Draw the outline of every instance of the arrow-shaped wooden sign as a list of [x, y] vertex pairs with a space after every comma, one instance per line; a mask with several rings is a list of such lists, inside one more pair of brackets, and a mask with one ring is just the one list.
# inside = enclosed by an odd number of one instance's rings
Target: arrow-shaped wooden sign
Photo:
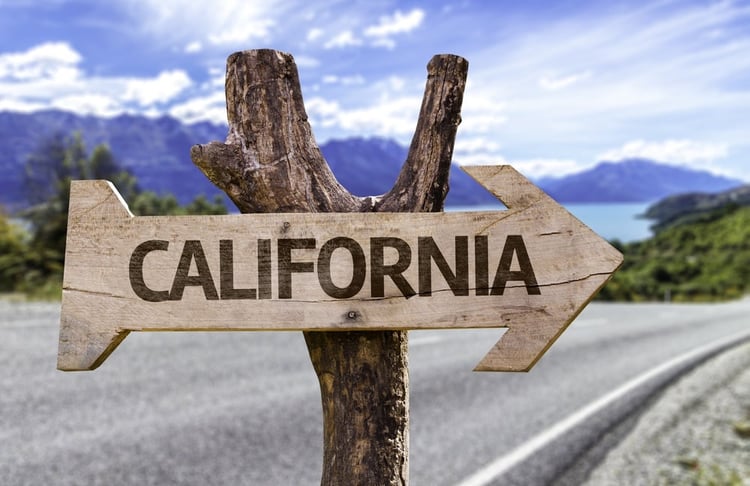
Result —
[[76, 181], [72, 182], [64, 276], [58, 363], [60, 370], [89, 370], [98, 367], [131, 331], [319, 330], [323, 331], [508, 327], [507, 331], [475, 370], [528, 371], [622, 263], [622, 255], [510, 166], [476, 166], [463, 168], [510, 209], [503, 211], [438, 213], [286, 213], [215, 216], [134, 217], [112, 185], [106, 181]]

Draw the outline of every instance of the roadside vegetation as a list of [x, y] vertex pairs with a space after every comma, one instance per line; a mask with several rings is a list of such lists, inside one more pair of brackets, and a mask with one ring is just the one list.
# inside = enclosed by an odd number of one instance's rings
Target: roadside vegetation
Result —
[[750, 292], [750, 207], [732, 203], [728, 203], [720, 207], [682, 215], [679, 221], [672, 220], [669, 225], [657, 223], [657, 231], [654, 237], [643, 241], [626, 244], [613, 242], [625, 256], [623, 265], [599, 295], [601, 300], [638, 301], [719, 301], [739, 298]]
[[35, 299], [59, 299], [61, 294], [70, 185], [71, 180], [92, 179], [106, 179], [114, 183], [134, 214], [139, 215], [226, 214], [227, 210], [220, 196], [210, 201], [201, 195], [182, 207], [173, 195], [141, 190], [134, 175], [121, 167], [106, 145], [98, 145], [89, 154], [80, 134], [70, 136], [56, 135], [45, 141], [28, 158], [24, 168], [24, 189], [30, 206], [12, 218], [0, 207], [0, 293], [16, 293]]
[[[739, 298], [750, 293], [750, 185], [715, 195], [689, 194], [668, 198], [649, 208], [646, 216], [655, 220], [655, 236], [647, 240], [624, 244], [618, 241], [612, 243], [626, 256], [623, 265], [596, 298], [603, 300], [632, 301], [719, 301]], [[56, 135], [44, 141], [28, 158], [24, 168], [24, 187], [29, 207], [12, 217], [0, 206], [0, 295], [14, 294], [35, 299], [58, 299], [61, 293], [70, 181], [76, 179], [106, 179], [112, 181], [135, 215], [224, 214], [228, 211], [220, 196], [211, 201], [200, 195], [183, 207], [172, 194], [159, 194], [141, 189], [134, 175], [121, 167], [107, 146], [99, 145], [89, 153], [79, 133], [71, 136]]]

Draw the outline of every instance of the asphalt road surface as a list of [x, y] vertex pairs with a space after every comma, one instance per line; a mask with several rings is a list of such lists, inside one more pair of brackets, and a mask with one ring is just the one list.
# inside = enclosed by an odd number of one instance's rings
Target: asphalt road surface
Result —
[[[0, 303], [0, 485], [171, 485], [318, 485], [322, 466], [322, 428], [318, 386], [300, 333], [132, 333], [98, 370], [91, 372], [65, 373], [55, 370], [59, 310], [55, 305]], [[723, 305], [647, 305], [591, 304], [529, 374], [473, 373], [472, 368], [499, 338], [500, 330], [424, 331], [410, 333], [411, 430], [411, 485], [552, 484], [582, 468], [580, 457], [594, 448], [602, 434], [633, 415], [646, 400], [686, 368], [750, 330], [750, 300]]]

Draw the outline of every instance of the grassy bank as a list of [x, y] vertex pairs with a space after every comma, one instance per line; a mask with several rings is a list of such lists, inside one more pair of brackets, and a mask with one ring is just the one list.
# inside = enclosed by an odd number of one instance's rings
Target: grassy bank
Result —
[[643, 301], [667, 300], [683, 302], [692, 301], [721, 301], [739, 298], [750, 292], [750, 207], [728, 205], [711, 212], [704, 213], [688, 222], [668, 227], [647, 240], [628, 244], [613, 242], [625, 255], [624, 265], [600, 294], [600, 300]]

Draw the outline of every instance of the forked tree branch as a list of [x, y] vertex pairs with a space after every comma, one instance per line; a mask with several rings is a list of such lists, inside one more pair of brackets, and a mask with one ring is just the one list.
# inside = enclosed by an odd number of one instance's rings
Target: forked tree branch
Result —
[[[381, 197], [355, 197], [338, 183], [315, 142], [303, 103], [297, 70], [292, 55], [272, 50], [253, 50], [232, 54], [227, 61], [226, 93], [229, 133], [226, 141], [193, 146], [190, 156], [203, 173], [230, 197], [242, 212], [361, 212], [365, 211], [418, 212], [441, 211], [448, 188], [448, 177], [468, 66], [467, 61], [457, 56], [437, 55], [428, 63], [428, 77], [419, 118], [408, 156], [393, 188]], [[408, 372], [406, 331], [356, 332], [306, 332], [305, 337], [312, 363], [320, 383], [324, 420], [324, 467], [321, 485], [408, 485]]]

